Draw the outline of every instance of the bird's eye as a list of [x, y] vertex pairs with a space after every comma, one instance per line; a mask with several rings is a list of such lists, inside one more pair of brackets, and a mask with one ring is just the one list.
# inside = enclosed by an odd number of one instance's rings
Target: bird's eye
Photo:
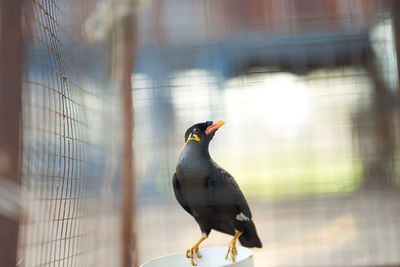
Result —
[[199, 129], [198, 128], [194, 128], [193, 131], [193, 133], [197, 134], [198, 132], [199, 134]]

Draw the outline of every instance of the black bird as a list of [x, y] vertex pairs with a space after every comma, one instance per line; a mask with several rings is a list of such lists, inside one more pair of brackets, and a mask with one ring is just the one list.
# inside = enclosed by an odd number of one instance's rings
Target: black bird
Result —
[[175, 173], [172, 180], [174, 191], [176, 198], [180, 204], [187, 212], [193, 216], [199, 225], [202, 233], [202, 238], [186, 251], [186, 257], [191, 259], [191, 264], [195, 266], [193, 258], [194, 254], [199, 259], [198, 246], [203, 240], [207, 238], [212, 229], [234, 236], [228, 246], [228, 250], [225, 259], [227, 259], [230, 252], [233, 263], [238, 252], [235, 247], [237, 238], [244, 247], [256, 247], [261, 248], [262, 244], [257, 234], [255, 226], [252, 220], [252, 215], [245, 198], [233, 177], [226, 171], [215, 163], [210, 156], [208, 148], [216, 130], [226, 123], [222, 121], [208, 122], [195, 124], [186, 131], [185, 136], [185, 144], [181, 151]]

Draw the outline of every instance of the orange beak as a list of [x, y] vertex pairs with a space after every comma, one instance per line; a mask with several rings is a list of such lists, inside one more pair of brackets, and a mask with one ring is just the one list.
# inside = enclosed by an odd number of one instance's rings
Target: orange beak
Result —
[[221, 120], [217, 121], [216, 120], [213, 124], [208, 127], [207, 128], [205, 132], [207, 136], [208, 135], [214, 132], [218, 129], [223, 125], [225, 124], [225, 122]]

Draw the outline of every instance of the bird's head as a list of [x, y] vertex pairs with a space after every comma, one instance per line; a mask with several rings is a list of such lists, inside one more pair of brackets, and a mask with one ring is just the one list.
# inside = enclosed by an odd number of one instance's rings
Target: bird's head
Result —
[[185, 134], [185, 145], [189, 143], [191, 144], [195, 144], [208, 146], [209, 142], [210, 142], [214, 135], [216, 130], [218, 130], [221, 126], [225, 124], [225, 122], [220, 120], [215, 122], [209, 121], [205, 122], [196, 124], [187, 129], [186, 133]]

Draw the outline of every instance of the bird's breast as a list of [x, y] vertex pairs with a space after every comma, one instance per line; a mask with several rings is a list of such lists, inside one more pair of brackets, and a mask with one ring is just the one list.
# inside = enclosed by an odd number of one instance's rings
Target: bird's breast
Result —
[[201, 184], [207, 173], [204, 167], [197, 165], [191, 165], [193, 164], [187, 165], [181, 165], [179, 163], [176, 170], [179, 182], [183, 185], [188, 186], [193, 186], [199, 184]]
[[182, 187], [182, 189], [187, 190], [200, 189], [205, 187], [207, 177], [209, 176], [210, 170], [210, 163], [205, 159], [201, 158], [181, 157], [177, 165], [176, 171], [178, 179]]

